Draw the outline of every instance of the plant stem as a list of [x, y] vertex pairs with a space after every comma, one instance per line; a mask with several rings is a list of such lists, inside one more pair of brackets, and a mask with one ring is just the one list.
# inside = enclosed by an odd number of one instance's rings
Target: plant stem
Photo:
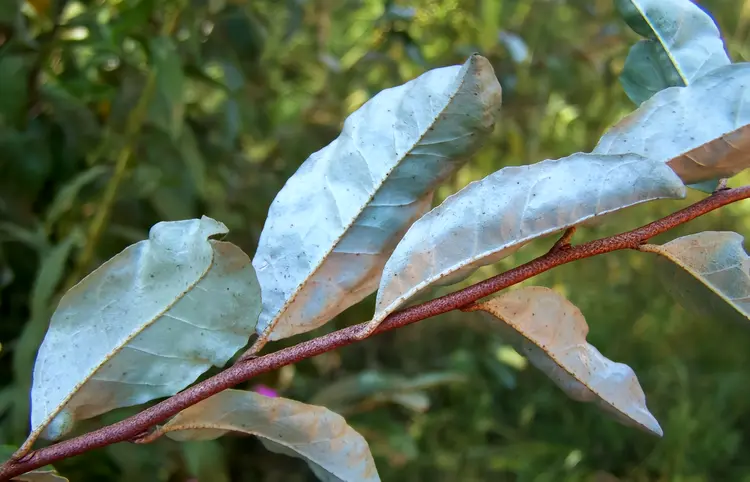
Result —
[[549, 252], [552, 252], [564, 249], [568, 249], [571, 245], [570, 243], [577, 229], [576, 225], [571, 227], [566, 229], [566, 230], [556, 243], [551, 247]]
[[[259, 375], [359, 341], [356, 336], [367, 326], [365, 322], [262, 356], [237, 364], [133, 416], [109, 426], [32, 452], [18, 460], [11, 460], [0, 466], [0, 482], [50, 463], [118, 442], [136, 439], [151, 428], [193, 405], [213, 395]], [[649, 239], [723, 206], [750, 197], [750, 186], [719, 191], [710, 196], [668, 216], [633, 230], [564, 249], [552, 250], [546, 254], [527, 263], [466, 288], [392, 314], [373, 333], [380, 333], [398, 328], [447, 312], [468, 307], [480, 299], [558, 266], [581, 259], [623, 249], [637, 249]]]

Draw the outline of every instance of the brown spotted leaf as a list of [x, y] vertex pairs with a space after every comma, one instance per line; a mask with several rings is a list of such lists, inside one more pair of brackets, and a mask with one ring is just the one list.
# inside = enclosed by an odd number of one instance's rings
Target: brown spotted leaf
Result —
[[325, 408], [282, 398], [272, 398], [253, 392], [234, 390], [226, 390], [184, 410], [164, 426], [163, 430], [170, 438], [181, 441], [214, 439], [233, 431], [257, 436], [269, 450], [304, 459], [319, 479], [328, 482], [374, 482], [380, 480], [368, 445], [364, 438], [348, 425], [341, 416]]
[[489, 60], [473, 54], [464, 64], [432, 70], [405, 84], [382, 91], [346, 119], [341, 135], [327, 146], [310, 156], [286, 183], [271, 205], [253, 261], [262, 289], [263, 308], [256, 329], [260, 337], [256, 347], [268, 340], [278, 340], [315, 329], [372, 293], [377, 287], [382, 269], [399, 240], [413, 222], [430, 209], [434, 190], [467, 161], [492, 131], [501, 104], [501, 89]]
[[700, 182], [708, 177], [724, 178], [733, 176], [750, 166], [750, 125], [745, 125], [694, 149], [671, 160], [667, 164], [687, 183]]
[[588, 326], [580, 310], [568, 300], [551, 289], [540, 287], [528, 287], [509, 292], [477, 305], [472, 310], [484, 311], [500, 322], [495, 325], [531, 363], [543, 372], [574, 400], [593, 403], [625, 424], [636, 427], [659, 436], [663, 434], [659, 424], [647, 408], [644, 393], [633, 370], [627, 365], [611, 361], [605, 357], [593, 346], [587, 343]]

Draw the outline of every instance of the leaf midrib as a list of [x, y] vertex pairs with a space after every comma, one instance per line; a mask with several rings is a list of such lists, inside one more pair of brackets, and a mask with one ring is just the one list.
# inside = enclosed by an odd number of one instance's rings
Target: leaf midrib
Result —
[[[611, 209], [597, 212], [593, 214], [578, 219], [577, 221], [529, 235], [511, 242], [485, 250], [466, 261], [461, 261], [454, 264], [448, 269], [426, 279], [416, 285], [408, 291], [404, 293], [391, 302], [375, 319], [382, 321], [399, 306], [422, 290], [429, 286], [437, 280], [444, 278], [459, 270], [476, 262], [486, 257], [497, 253], [506, 249], [511, 249], [523, 243], [531, 241], [540, 237], [554, 233], [582, 223], [592, 218], [598, 217], [642, 203], [664, 198], [664, 196], [650, 197]], [[597, 199], [597, 208], [601, 201], [602, 197], [600, 194]], [[528, 200], [524, 207], [524, 211], [528, 205]], [[631, 161], [631, 163], [641, 162], [643, 161]]]
[[111, 360], [131, 342], [135, 338], [161, 318], [176, 304], [199, 283], [204, 279], [213, 266], [216, 254], [210, 240], [206, 240], [209, 244], [211, 251], [211, 259], [203, 273], [191, 284], [171, 302], [164, 307], [161, 311], [150, 320], [140, 325], [139, 329], [134, 330], [118, 345], [104, 356], [98, 365], [84, 377], [71, 389], [69, 393], [50, 413], [44, 420], [33, 432], [29, 434], [28, 439], [36, 438], [75, 396], [85, 384], [89, 382], [102, 368], [107, 362]]
[[263, 331], [260, 336], [262, 338], [268, 337], [281, 319], [287, 310], [301, 293], [302, 289], [313, 277], [321, 268], [335, 248], [346, 235], [351, 227], [353, 226], [389, 178], [391, 173], [403, 163], [405, 159], [409, 157], [413, 151], [430, 131], [430, 128], [436, 124], [439, 119], [441, 114], [453, 103], [455, 97], [464, 85], [468, 75], [464, 75], [459, 84], [449, 98], [444, 107], [440, 110], [431, 123], [425, 126], [421, 134], [412, 145], [391, 168], [385, 174], [366, 202], [362, 204], [360, 208], [356, 214], [346, 226], [313, 268], [309, 272], [302, 282], [299, 283], [285, 303], [282, 306], [266, 328]]
[[688, 86], [688, 81], [681, 69], [677, 61], [668, 47], [663, 37], [642, 8], [638, 0], [631, 0], [631, 2], [641, 15], [641, 16], [651, 29], [662, 48], [667, 55], [674, 69], [682, 81], [684, 86]]

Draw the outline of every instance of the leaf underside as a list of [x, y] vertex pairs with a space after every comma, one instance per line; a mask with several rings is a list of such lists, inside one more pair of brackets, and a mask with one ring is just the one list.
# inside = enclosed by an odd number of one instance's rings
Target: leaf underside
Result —
[[549, 160], [526, 166], [505, 168], [479, 181], [474, 182], [445, 201], [414, 224], [404, 237], [385, 266], [378, 295], [373, 325], [380, 322], [410, 299], [431, 286], [455, 283], [482, 266], [497, 262], [536, 238], [555, 233], [598, 216], [646, 201], [663, 198], [683, 198], [686, 189], [674, 172], [662, 163], [648, 160], [636, 155], [606, 156], [579, 153], [559, 160]]
[[662, 429], [647, 408], [644, 393], [634, 372], [629, 366], [611, 361], [605, 357], [593, 346], [587, 343], [588, 326], [580, 310], [568, 300], [551, 289], [540, 287], [528, 287], [506, 293], [477, 305], [472, 310], [481, 310], [491, 315], [498, 323], [494, 324], [532, 364], [544, 373], [574, 400], [585, 402], [592, 402], [621, 422], [659, 436], [663, 435]]
[[319, 478], [324, 481], [373, 482], [380, 480], [367, 443], [364, 438], [349, 426], [341, 416], [324, 408], [283, 398], [269, 398], [257, 393], [237, 390], [226, 390], [182, 411], [162, 428], [169, 437], [179, 441], [215, 439], [231, 431], [240, 432], [257, 436], [269, 450], [304, 459]]
[[659, 273], [667, 289], [684, 308], [705, 316], [719, 320], [733, 320], [746, 327], [750, 318], [750, 259], [744, 249], [742, 236], [733, 232], [712, 232], [708, 231], [682, 237], [660, 246], [649, 245], [646, 250], [660, 255]]
[[58, 438], [71, 429], [75, 421], [92, 417], [115, 408], [143, 403], [154, 398], [172, 395], [191, 383], [211, 366], [221, 366], [245, 344], [253, 329], [260, 307], [259, 288], [249, 257], [233, 244], [208, 239], [210, 235], [226, 233], [225, 225], [205, 217], [199, 220], [159, 223], [152, 228], [149, 239], [130, 246], [89, 275], [64, 296], [52, 318], [49, 329], [38, 353], [34, 369], [32, 392], [32, 442], [43, 429], [47, 438]]
[[463, 65], [432, 70], [401, 86], [382, 91], [349, 117], [340, 136], [326, 147], [310, 156], [287, 182], [273, 202], [253, 260], [263, 291], [263, 308], [257, 328], [259, 335], [275, 340], [311, 330], [323, 324], [376, 289], [382, 267], [398, 241], [409, 226], [430, 208], [433, 192], [439, 183], [464, 164], [492, 129], [501, 100], [501, 89], [490, 63], [481, 56], [474, 55]]
[[690, 85], [693, 81], [717, 68], [731, 63], [717, 27], [712, 18], [690, 0], [616, 0], [615, 4], [625, 20], [635, 32], [646, 38], [632, 47], [626, 60], [620, 80], [627, 95], [638, 106], [661, 90], [669, 87]]
[[700, 78], [686, 87], [672, 87], [657, 93], [635, 111], [613, 127], [602, 137], [593, 152], [600, 154], [616, 154], [635, 153], [651, 159], [669, 164], [686, 184], [690, 184], [733, 176], [750, 166], [750, 143], [747, 139], [750, 133], [750, 63], [738, 63], [719, 68]]
[[[317, 392], [310, 400], [313, 404], [325, 406], [339, 412], [346, 410], [361, 402], [378, 402], [383, 403], [390, 402], [403, 405], [412, 410], [419, 411], [429, 408], [430, 400], [425, 390], [439, 386], [466, 382], [466, 378], [459, 373], [444, 372], [428, 373], [411, 378], [396, 374], [391, 374], [373, 370], [368, 370], [358, 374], [338, 379]], [[419, 404], [411, 403], [419, 400]]]

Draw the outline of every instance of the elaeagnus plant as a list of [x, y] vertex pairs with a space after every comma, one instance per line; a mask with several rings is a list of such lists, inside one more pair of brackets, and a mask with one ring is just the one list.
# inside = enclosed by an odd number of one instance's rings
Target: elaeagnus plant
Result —
[[[256, 435], [269, 450], [303, 458], [322, 481], [379, 481], [378, 473], [366, 440], [339, 415], [323, 407], [231, 388], [257, 375], [451, 310], [462, 310], [466, 317], [481, 316], [573, 399], [591, 403], [626, 424], [661, 437], [662, 430], [631, 367], [608, 359], [587, 341], [588, 326], [580, 310], [559, 293], [547, 287], [530, 286], [494, 294], [562, 264], [618, 250], [636, 250], [660, 264], [666, 288], [689, 309], [746, 323], [750, 312], [750, 264], [741, 235], [731, 232], [699, 232], [658, 245], [648, 243], [657, 235], [728, 204], [750, 197], [750, 186], [727, 188], [727, 180], [750, 165], [750, 64], [731, 62], [714, 21], [690, 0], [614, 0], [627, 25], [644, 38], [629, 51], [620, 80], [636, 109], [606, 132], [592, 151], [501, 169], [475, 181], [432, 208], [435, 189], [473, 156], [501, 118], [501, 87], [488, 60], [476, 53], [459, 65], [434, 69], [402, 85], [381, 91], [345, 120], [340, 136], [307, 159], [274, 198], [254, 257], [220, 238], [228, 232], [223, 222], [207, 217], [155, 224], [147, 238], [126, 248], [76, 284], [61, 299], [35, 361], [31, 391], [31, 429], [27, 440], [0, 468], [2, 481], [26, 474], [22, 480], [65, 480], [46, 464], [118, 442], [148, 443], [164, 436], [181, 441], [214, 439], [232, 431]], [[685, 197], [689, 188], [705, 192], [701, 201], [635, 230], [579, 244], [574, 243], [576, 227], [638, 204]], [[557, 234], [560, 238], [546, 254], [484, 281], [430, 301], [430, 288], [458, 283], [479, 268], [499, 261], [532, 242]], [[369, 321], [262, 355], [266, 343], [314, 330], [376, 291], [376, 308]], [[35, 450], [36, 439], [61, 440], [78, 422], [112, 410], [167, 397], [161, 402], [115, 424]], [[211, 367], [223, 367], [251, 341], [251, 345], [230, 367], [198, 383], [194, 381]]]

